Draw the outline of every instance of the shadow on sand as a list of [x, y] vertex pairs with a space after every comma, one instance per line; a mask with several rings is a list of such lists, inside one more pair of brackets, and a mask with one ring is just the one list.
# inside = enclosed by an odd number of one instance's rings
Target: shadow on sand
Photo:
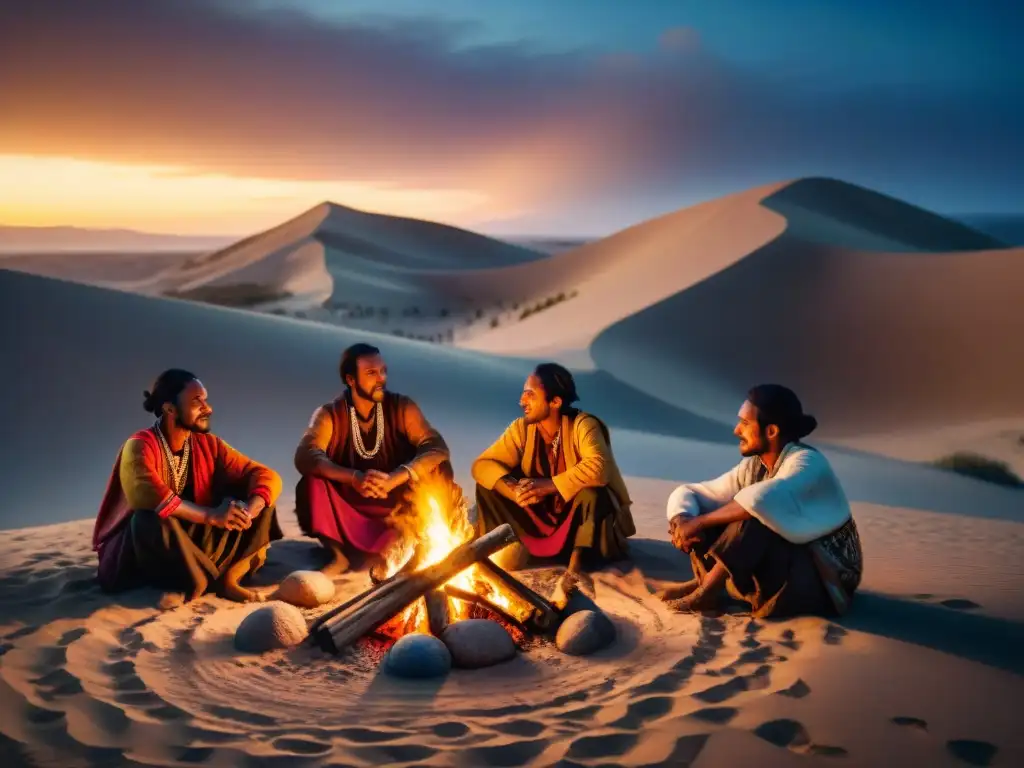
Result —
[[833, 622], [845, 628], [923, 646], [1018, 674], [1024, 674], [1024, 624], [1004, 619], [966, 613], [940, 605], [925, 604], [869, 592], [858, 593], [850, 613]]

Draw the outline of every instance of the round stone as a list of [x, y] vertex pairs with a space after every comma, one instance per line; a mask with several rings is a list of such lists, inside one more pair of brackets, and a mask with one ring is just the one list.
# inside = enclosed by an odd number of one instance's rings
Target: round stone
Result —
[[411, 633], [402, 637], [392, 646], [383, 662], [384, 670], [390, 674], [406, 678], [429, 678], [442, 676], [448, 673], [452, 665], [452, 658], [448, 649], [442, 641], [432, 635], [421, 633]]
[[556, 635], [556, 646], [564, 653], [577, 656], [589, 655], [610, 645], [616, 639], [616, 629], [610, 619], [601, 611], [584, 610], [571, 614], [560, 626]]
[[303, 641], [307, 635], [307, 626], [305, 618], [297, 608], [286, 603], [276, 601], [267, 604], [249, 613], [241, 622], [235, 632], [234, 645], [238, 650], [248, 653], [260, 653], [271, 650], [295, 646]]
[[450, 652], [455, 666], [470, 669], [490, 666], [515, 658], [517, 649], [514, 641], [505, 628], [497, 622], [486, 619], [468, 619], [453, 623], [443, 632], [441, 638]]
[[281, 582], [275, 598], [303, 608], [314, 608], [331, 600], [335, 593], [335, 586], [333, 581], [326, 575], [318, 571], [299, 570], [290, 574]]

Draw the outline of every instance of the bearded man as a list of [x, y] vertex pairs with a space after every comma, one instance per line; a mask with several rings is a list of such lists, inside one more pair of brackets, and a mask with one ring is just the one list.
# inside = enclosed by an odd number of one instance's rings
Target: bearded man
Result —
[[241, 602], [262, 600], [262, 594], [240, 586], [241, 579], [262, 567], [271, 541], [282, 538], [274, 506], [283, 485], [278, 473], [248, 458], [210, 432], [212, 410], [205, 387], [192, 372], [172, 368], [159, 375], [149, 391], [144, 392], [144, 410], [157, 416], [156, 424], [129, 437], [117, 457], [94, 527], [93, 543], [99, 557], [98, 577], [102, 587], [110, 591], [149, 585], [168, 590], [161, 605], [171, 607], [184, 599], [195, 599], [214, 586], [222, 597]]
[[668, 499], [669, 532], [676, 547], [690, 554], [695, 580], [661, 594], [674, 609], [684, 612], [717, 608], [725, 588], [730, 596], [749, 605], [754, 616], [784, 617], [799, 614], [844, 614], [861, 580], [862, 548], [848, 500], [827, 459], [817, 450], [801, 441], [817, 427], [817, 419], [805, 413], [794, 391], [774, 383], [752, 387], [739, 412], [735, 431], [743, 461], [715, 480], [679, 486]]
[[448, 447], [411, 398], [387, 391], [388, 370], [379, 348], [360, 342], [343, 351], [338, 372], [347, 390], [336, 399], [317, 408], [295, 451], [295, 466], [302, 476], [296, 488], [296, 512], [303, 534], [319, 539], [330, 559], [323, 571], [332, 576], [350, 567], [350, 556], [380, 555], [400, 537], [397, 520], [409, 504], [408, 484], [442, 479], [448, 485], [453, 477]]
[[478, 457], [471, 468], [477, 484], [476, 494], [479, 530], [483, 533], [509, 522], [530, 557], [568, 561], [568, 573], [582, 574], [585, 558], [592, 565], [627, 558], [627, 538], [635, 533], [628, 492], [611, 450], [609, 430], [599, 418], [571, 407], [579, 399], [571, 372], [556, 363], [542, 363], [526, 379], [519, 403], [524, 415], [512, 422], [499, 439]]

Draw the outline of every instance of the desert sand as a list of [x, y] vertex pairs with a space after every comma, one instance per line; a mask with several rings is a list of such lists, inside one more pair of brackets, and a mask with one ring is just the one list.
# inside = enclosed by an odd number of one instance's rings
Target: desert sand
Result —
[[[1022, 254], [905, 205], [838, 187], [788, 185], [762, 188], [669, 215], [591, 244], [546, 256], [523, 248], [473, 260], [474, 240], [442, 263], [434, 247], [414, 248], [421, 225], [360, 231], [362, 240], [407, 260], [389, 267], [416, 296], [474, 290], [509, 303], [542, 273], [578, 295], [523, 320], [455, 344], [428, 344], [355, 328], [233, 309], [13, 271], [0, 271], [3, 346], [4, 502], [0, 515], [0, 751], [3, 765], [524, 765], [1024, 765], [1024, 736], [1016, 709], [1024, 690], [1024, 494], [920, 464], [938, 450], [997, 445], [1016, 452], [1024, 369], [1009, 353], [1024, 328], [1024, 309], [1010, 299]], [[274, 545], [262, 582], [317, 565], [314, 543], [300, 537], [292, 514], [293, 448], [314, 407], [336, 396], [338, 352], [357, 339], [379, 344], [391, 368], [390, 388], [413, 395], [452, 446], [458, 481], [470, 491], [469, 462], [518, 414], [517, 395], [533, 360], [551, 355], [576, 362], [581, 406], [605, 418], [634, 502], [633, 567], [596, 574], [597, 603], [615, 620], [619, 641], [592, 657], [570, 657], [541, 642], [497, 668], [455, 671], [439, 682], [397, 680], [378, 671], [378, 658], [358, 652], [336, 657], [305, 647], [250, 656], [232, 648], [233, 631], [252, 608], [211, 596], [162, 614], [151, 590], [112, 597], [95, 587], [90, 521], [122, 440], [148, 423], [140, 394], [160, 370], [176, 365], [196, 371], [210, 391], [216, 433], [285, 476], [279, 511], [288, 539]], [[688, 578], [688, 562], [666, 542], [665, 500], [676, 483], [713, 477], [739, 459], [729, 421], [747, 386], [767, 377], [791, 383], [823, 424], [820, 441], [853, 503], [865, 550], [865, 578], [853, 611], [839, 620], [753, 621], [747, 616], [679, 616], [651, 596], [660, 583]], [[786, 329], [766, 329], [764, 296], [788, 291]], [[340, 576], [337, 601], [365, 587], [365, 573]], [[256, 275], [263, 289], [276, 287], [273, 270]], [[254, 250], [234, 267], [255, 270]], [[861, 387], [845, 382], [860, 370]]]

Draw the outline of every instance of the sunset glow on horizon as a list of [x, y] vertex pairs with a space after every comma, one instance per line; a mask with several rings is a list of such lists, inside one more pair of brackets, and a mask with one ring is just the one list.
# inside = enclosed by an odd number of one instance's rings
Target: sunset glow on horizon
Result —
[[70, 226], [86, 228], [121, 228], [186, 235], [243, 235], [276, 225], [326, 200], [360, 210], [449, 222], [469, 222], [491, 217], [498, 213], [486, 194], [468, 189], [421, 189], [341, 181], [272, 179], [197, 172], [185, 167], [104, 162], [64, 157], [0, 154], [0, 221], [1, 226]]

